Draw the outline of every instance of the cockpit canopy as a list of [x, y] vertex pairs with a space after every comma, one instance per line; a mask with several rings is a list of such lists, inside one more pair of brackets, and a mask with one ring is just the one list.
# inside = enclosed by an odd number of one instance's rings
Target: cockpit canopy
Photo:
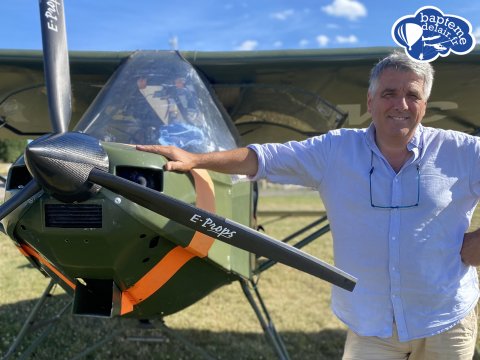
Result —
[[135, 52], [116, 72], [102, 90], [78, 124], [75, 130], [88, 134], [102, 141], [132, 144], [174, 145], [193, 152], [206, 152], [236, 148], [236, 144], [233, 125], [228, 126], [228, 120], [223, 116], [205, 85], [193, 67], [175, 52], [152, 52]]

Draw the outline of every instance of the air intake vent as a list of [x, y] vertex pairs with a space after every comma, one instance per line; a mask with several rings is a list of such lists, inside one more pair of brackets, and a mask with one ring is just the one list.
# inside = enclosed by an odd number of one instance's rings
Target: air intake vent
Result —
[[102, 228], [102, 206], [98, 204], [45, 204], [45, 227], [68, 228]]
[[15, 166], [15, 165], [11, 167], [9, 179], [6, 187], [8, 191], [9, 190], [16, 190], [21, 188], [27, 184], [32, 178], [26, 166]]

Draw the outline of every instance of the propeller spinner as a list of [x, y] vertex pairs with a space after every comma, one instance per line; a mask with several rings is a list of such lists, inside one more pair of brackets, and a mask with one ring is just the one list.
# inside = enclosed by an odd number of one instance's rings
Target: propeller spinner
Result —
[[46, 191], [59, 200], [65, 202], [83, 201], [99, 191], [101, 187], [88, 181], [88, 175], [93, 168], [108, 171], [109, 165], [107, 154], [96, 138], [80, 133], [69, 133], [49, 135], [39, 138], [28, 145], [25, 152], [25, 164], [32, 175]]

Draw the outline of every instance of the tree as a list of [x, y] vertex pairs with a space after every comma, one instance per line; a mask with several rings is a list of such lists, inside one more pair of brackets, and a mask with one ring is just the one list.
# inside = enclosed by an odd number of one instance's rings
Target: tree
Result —
[[27, 140], [9, 139], [0, 140], [0, 161], [10, 163], [14, 162], [24, 151], [27, 144]]

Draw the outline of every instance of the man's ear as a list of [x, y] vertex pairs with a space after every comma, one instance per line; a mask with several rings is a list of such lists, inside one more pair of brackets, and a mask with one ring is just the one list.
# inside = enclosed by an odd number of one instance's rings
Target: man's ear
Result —
[[367, 91], [367, 110], [371, 115], [371, 104], [372, 98], [369, 91], [368, 93]]

